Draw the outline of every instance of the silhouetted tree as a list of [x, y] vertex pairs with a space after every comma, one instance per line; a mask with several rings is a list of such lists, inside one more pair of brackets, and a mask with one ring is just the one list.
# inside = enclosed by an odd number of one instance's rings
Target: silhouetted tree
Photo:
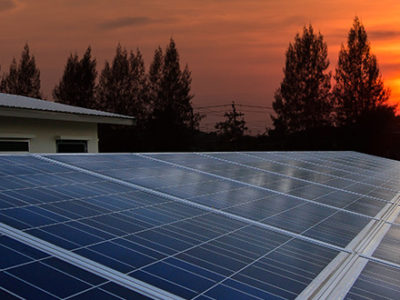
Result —
[[244, 114], [236, 110], [235, 102], [232, 102], [232, 111], [224, 113], [225, 121], [219, 122], [214, 126], [217, 130], [217, 134], [225, 138], [230, 142], [235, 142], [239, 140], [244, 134], [247, 129], [245, 120], [244, 119]]
[[150, 110], [148, 81], [144, 63], [143, 57], [139, 49], [137, 49], [135, 54], [131, 51], [129, 59], [131, 73], [133, 78], [131, 87], [132, 101], [132, 106], [131, 110], [132, 114], [137, 118], [139, 128], [142, 128], [144, 125], [144, 121], [148, 116]]
[[36, 65], [34, 56], [31, 56], [30, 51], [28, 44], [26, 44], [22, 53], [21, 58], [18, 65], [14, 57], [10, 66], [9, 73], [4, 75], [1, 81], [0, 86], [0, 90], [5, 93], [13, 94], [31, 97], [36, 98], [41, 98], [40, 85], [41, 87], [40, 76], [40, 72]]
[[89, 46], [80, 61], [77, 54], [71, 54], [67, 61], [62, 78], [59, 83], [53, 90], [53, 97], [55, 98], [56, 102], [83, 107], [97, 109], [95, 98], [95, 81], [97, 76], [96, 65], [96, 61], [91, 54], [91, 47]]
[[331, 107], [330, 100], [331, 74], [326, 71], [329, 65], [327, 54], [327, 46], [320, 33], [315, 34], [312, 26], [310, 24], [308, 27], [304, 27], [302, 35], [297, 34], [294, 43], [290, 43], [286, 55], [286, 61], [284, 69], [284, 78], [280, 86], [275, 93], [275, 100], [272, 105], [277, 116], [272, 116], [273, 123], [275, 128], [272, 132], [286, 134], [304, 130], [326, 126], [330, 123]]
[[107, 61], [100, 76], [99, 83], [97, 87], [97, 101], [99, 106], [106, 111], [134, 116], [138, 118], [145, 109], [146, 95], [146, 78], [142, 56], [138, 49], [135, 55], [132, 51], [128, 56], [128, 52], [119, 45], [117, 45], [116, 54], [111, 65]]
[[191, 74], [187, 65], [182, 72], [180, 67], [179, 56], [174, 40], [172, 38], [163, 56], [161, 49], [157, 49], [155, 53], [153, 62], [151, 65], [149, 77], [150, 85], [150, 94], [153, 109], [149, 123], [153, 136], [157, 140], [157, 144], [164, 149], [171, 148], [176, 148], [185, 143], [189, 142], [190, 137], [198, 128], [201, 117], [199, 113], [194, 113], [191, 100], [194, 96], [190, 93], [191, 87]]
[[164, 58], [161, 47], [158, 47], [155, 51], [153, 61], [150, 66], [148, 76], [149, 80], [148, 99], [151, 106], [154, 109], [158, 101], [161, 91], [161, 81], [163, 69], [163, 62]]
[[336, 73], [334, 77], [336, 82], [333, 92], [336, 106], [336, 121], [338, 125], [350, 124], [357, 122], [360, 117], [365, 114], [376, 109], [377, 107], [385, 104], [389, 98], [390, 91], [384, 88], [383, 80], [378, 67], [376, 56], [370, 53], [370, 46], [365, 29], [357, 16], [349, 33], [346, 47], [342, 45], [339, 55], [338, 65], [336, 69]]

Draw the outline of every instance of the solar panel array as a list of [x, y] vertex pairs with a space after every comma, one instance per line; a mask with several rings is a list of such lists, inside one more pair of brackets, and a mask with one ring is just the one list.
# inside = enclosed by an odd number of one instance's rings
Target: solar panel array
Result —
[[351, 299], [375, 298], [379, 295], [394, 299], [399, 298], [400, 258], [400, 219], [399, 214], [400, 162], [352, 152], [242, 152], [232, 153], [89, 154], [85, 155], [0, 155], [0, 292], [7, 296], [19, 298], [134, 298], [138, 297], [204, 299], [292, 299], [298, 297], [322, 297], [337, 295]]

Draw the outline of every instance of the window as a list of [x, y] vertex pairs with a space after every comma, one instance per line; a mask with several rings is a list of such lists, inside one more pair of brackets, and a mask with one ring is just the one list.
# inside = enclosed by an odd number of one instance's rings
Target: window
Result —
[[0, 152], [29, 152], [29, 140], [21, 139], [0, 139]]
[[85, 140], [58, 140], [56, 141], [57, 149], [57, 153], [86, 153], [88, 152], [87, 147], [87, 141]]

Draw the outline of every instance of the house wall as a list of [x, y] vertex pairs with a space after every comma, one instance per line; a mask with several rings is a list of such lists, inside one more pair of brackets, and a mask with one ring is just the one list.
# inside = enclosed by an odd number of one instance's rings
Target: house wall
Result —
[[97, 123], [79, 122], [37, 119], [4, 117], [0, 115], [0, 138], [25, 138], [30, 140], [30, 152], [35, 153], [56, 153], [56, 142], [57, 138], [66, 139], [74, 139], [87, 140], [88, 150], [89, 153], [98, 153], [98, 144]]

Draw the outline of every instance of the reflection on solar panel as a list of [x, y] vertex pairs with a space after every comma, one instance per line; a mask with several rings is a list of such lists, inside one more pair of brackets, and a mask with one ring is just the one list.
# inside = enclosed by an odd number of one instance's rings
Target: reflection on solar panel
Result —
[[351, 152], [241, 152], [225, 153], [42, 155], [0, 155], [0, 293], [5, 296], [43, 298], [135, 298], [144, 297], [157, 298], [220, 299], [253, 298], [257, 299], [330, 298], [373, 298], [377, 295], [399, 299], [398, 279], [400, 274], [400, 211], [398, 193], [400, 189], [400, 162]]

